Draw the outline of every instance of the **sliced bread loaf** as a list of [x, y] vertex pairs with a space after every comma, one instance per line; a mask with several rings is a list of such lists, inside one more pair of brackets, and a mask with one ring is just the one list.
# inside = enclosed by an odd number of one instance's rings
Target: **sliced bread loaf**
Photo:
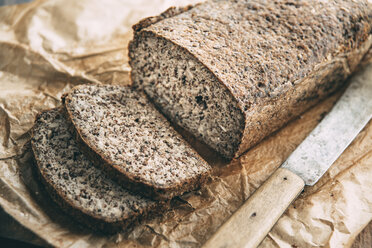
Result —
[[106, 176], [102, 171], [93, 166], [91, 162], [80, 151], [75, 140], [68, 129], [68, 124], [61, 110], [57, 108], [43, 112], [36, 117], [31, 143], [39, 175], [47, 190], [52, 197], [61, 207], [66, 212], [73, 215], [77, 219], [94, 229], [106, 232], [114, 232], [120, 230], [149, 215], [151, 212], [158, 211], [163, 208], [165, 204], [140, 197], [129, 192]]
[[250, 0], [220, 0], [206, 2], [189, 9], [177, 11], [172, 9], [157, 17], [151, 17], [134, 26], [134, 38], [129, 47], [130, 64], [132, 68], [131, 76], [135, 86], [143, 89], [152, 100], [167, 117], [228, 158], [240, 155], [253, 145], [340, 87], [344, 81], [356, 68], [371, 44], [372, 9], [368, 1], [340, 0], [325, 1], [302, 0], [298, 1], [286, 0], [272, 1]]
[[182, 138], [170, 125], [168, 121], [163, 117], [147, 99], [145, 95], [129, 87], [111, 86], [85, 85], [72, 89], [70, 93], [64, 96], [64, 103], [67, 115], [83, 151], [99, 166], [108, 172], [111, 177], [122, 183], [122, 185], [134, 192], [156, 199], [168, 199], [199, 187], [209, 175], [211, 168]]

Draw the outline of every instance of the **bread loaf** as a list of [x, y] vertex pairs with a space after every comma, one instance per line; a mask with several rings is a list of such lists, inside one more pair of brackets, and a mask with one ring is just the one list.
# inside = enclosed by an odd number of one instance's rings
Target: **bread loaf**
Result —
[[33, 130], [33, 136], [31, 142], [34, 155], [39, 175], [47, 190], [54, 200], [69, 214], [94, 229], [109, 233], [119, 231], [128, 226], [165, 207], [164, 203], [154, 201], [140, 197], [129, 192], [106, 176], [102, 171], [94, 167], [84, 154], [82, 154], [78, 148], [77, 143], [68, 129], [68, 124], [59, 108], [43, 112], [37, 116]]
[[67, 116], [72, 125], [72, 129], [79, 142], [81, 148], [95, 164], [104, 170], [113, 178], [132, 191], [142, 195], [156, 199], [168, 199], [197, 188], [204, 183], [210, 172], [211, 168], [182, 138], [170, 125], [168, 121], [163, 117], [147, 99], [144, 93], [138, 92], [129, 87], [111, 86], [83, 85], [73, 89], [63, 98]]
[[339, 0], [322, 1], [304, 0], [295, 1], [289, 0], [268, 1], [254, 0], [216, 0], [203, 3], [192, 8], [179, 11], [173, 8], [160, 16], [147, 19], [134, 26], [134, 38], [129, 47], [130, 64], [132, 68], [131, 76], [135, 87], [142, 89], [171, 121], [176, 123], [229, 159], [240, 155], [268, 135], [328, 95], [340, 88], [346, 79], [356, 68], [371, 44], [372, 7], [367, 1]]

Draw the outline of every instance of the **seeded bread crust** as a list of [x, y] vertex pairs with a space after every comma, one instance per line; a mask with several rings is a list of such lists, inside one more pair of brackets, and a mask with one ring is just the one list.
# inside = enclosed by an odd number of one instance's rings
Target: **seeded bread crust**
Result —
[[[165, 210], [169, 204], [165, 202], [157, 202], [134, 195], [130, 193], [117, 184], [113, 182], [99, 170], [92, 166], [90, 161], [79, 151], [71, 134], [68, 130], [68, 124], [64, 117], [62, 107], [44, 111], [37, 115], [33, 129], [31, 143], [34, 156], [36, 171], [40, 180], [51, 197], [60, 207], [64, 211], [75, 219], [94, 230], [106, 233], [113, 233], [124, 230], [139, 222], [157, 214]], [[53, 146], [57, 139], [64, 140], [68, 142], [57, 146]], [[104, 196], [96, 198], [99, 194], [95, 190], [101, 191]], [[77, 187], [68, 192], [68, 188], [72, 185]], [[98, 189], [89, 186], [98, 183]], [[98, 204], [93, 204], [100, 201], [103, 203], [103, 207]], [[81, 174], [73, 169], [81, 169]]]
[[[271, 133], [341, 87], [349, 75], [355, 70], [372, 43], [371, 27], [372, 11], [371, 5], [366, 1], [337, 0], [333, 1], [311, 1], [307, 0], [297, 1], [284, 0], [278, 1], [255, 1], [239, 0], [237, 1], [208, 1], [182, 13], [166, 18], [160, 18], [156, 21], [141, 21], [142, 25], [134, 25], [134, 37], [129, 46], [129, 54], [132, 71], [131, 75], [134, 86], [143, 89], [168, 118], [184, 128], [228, 158], [237, 157]], [[175, 64], [161, 65], [169, 59], [179, 56], [179, 64], [186, 64], [191, 60], [200, 71], [189, 77], [191, 81], [198, 77], [197, 73], [214, 75], [207, 87], [212, 86], [226, 91], [225, 95], [233, 99], [230, 105], [236, 105], [240, 109], [234, 115], [242, 115], [241, 125], [237, 125], [236, 131], [231, 133], [239, 141], [234, 143], [234, 149], [219, 146], [214, 139], [206, 140], [208, 133], [205, 128], [199, 130], [194, 121], [188, 123], [180, 118], [185, 110], [176, 109], [177, 101], [189, 92], [179, 88], [180, 98], [168, 99], [174, 89], [170, 86], [162, 86], [169, 77], [167, 69]], [[204, 105], [208, 107], [224, 99], [208, 99]], [[196, 110], [202, 96], [194, 94], [190, 99], [195, 101]], [[218, 122], [208, 130], [217, 129], [216, 134], [225, 132], [224, 127], [218, 128]], [[201, 115], [200, 124], [214, 118], [205, 118]], [[230, 113], [225, 112], [227, 118], [234, 118]], [[166, 58], [162, 55], [167, 53], [174, 53]], [[199, 86], [202, 82], [195, 80], [194, 84]]]
[[[103, 170], [113, 179], [124, 186], [131, 191], [152, 199], [161, 200], [166, 200], [198, 188], [205, 183], [211, 172], [211, 168], [182, 138], [170, 125], [168, 121], [163, 117], [147, 99], [145, 95], [129, 87], [115, 86], [81, 85], [72, 89], [70, 93], [66, 94], [61, 98], [65, 107], [65, 115], [70, 124], [70, 129], [73, 134], [80, 148], [90, 159], [97, 167]], [[114, 95], [120, 98], [127, 98], [131, 95], [137, 96], [140, 102], [131, 102], [130, 108], [135, 109], [147, 108], [145, 115], [154, 116], [155, 128], [141, 127], [140, 130], [148, 133], [149, 138], [158, 129], [169, 135], [164, 138], [159, 136], [157, 142], [163, 143], [165, 138], [170, 136], [174, 140], [178, 142], [179, 147], [175, 146], [161, 154], [160, 160], [168, 155], [167, 159], [173, 159], [177, 154], [177, 152], [181, 152], [182, 156], [176, 158], [177, 162], [174, 166], [175, 172], [179, 168], [190, 175], [178, 180], [182, 173], [176, 174], [165, 183], [159, 184], [156, 175], [163, 176], [162, 165], [157, 167], [152, 162], [140, 164], [136, 161], [141, 159], [131, 159], [128, 155], [129, 151], [124, 146], [137, 141], [128, 140], [120, 143], [117, 147], [120, 151], [121, 159], [114, 161], [113, 157], [108, 154], [107, 149], [101, 149], [98, 147], [99, 141], [93, 140], [89, 132], [89, 128], [83, 127], [83, 123], [90, 123], [90, 121], [79, 121], [78, 118], [83, 118], [80, 111], [76, 108], [77, 104], [72, 100], [78, 95], [86, 97], [86, 103], [83, 99], [84, 104], [94, 107], [95, 102], [89, 97], [101, 95], [109, 98]], [[148, 145], [144, 141], [140, 141], [140, 146], [146, 150], [153, 149], [157, 150], [160, 146], [155, 143]], [[155, 180], [144, 180], [147, 178], [141, 173], [156, 174]], [[115, 111], [119, 111], [121, 104], [119, 100], [112, 97], [111, 101], [116, 103]], [[141, 118], [141, 115], [128, 115], [127, 121], [133, 123], [133, 119]], [[156, 161], [156, 154], [149, 152], [149, 161]], [[134, 139], [129, 132], [120, 134], [121, 135]], [[113, 113], [108, 110], [104, 112], [111, 117]], [[125, 126], [125, 122], [118, 121], [118, 125]], [[143, 152], [139, 152], [135, 155], [144, 156]], [[136, 165], [138, 170], [133, 169], [132, 163]], [[88, 94], [82, 92], [84, 91], [91, 92]], [[106, 92], [104, 93], [97, 93], [96, 91]], [[126, 164], [130, 160], [130, 165]]]
[[171, 7], [164, 11], [164, 12], [157, 16], [153, 16], [145, 18], [141, 20], [137, 24], [133, 25], [133, 29], [134, 31], [138, 31], [162, 20], [168, 18], [172, 17], [187, 11], [191, 9], [196, 6], [200, 5], [200, 2], [199, 4], [184, 6], [186, 7]]

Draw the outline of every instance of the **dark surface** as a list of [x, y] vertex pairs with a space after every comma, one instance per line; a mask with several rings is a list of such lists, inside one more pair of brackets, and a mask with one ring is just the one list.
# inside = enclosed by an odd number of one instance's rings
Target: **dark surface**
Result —
[[[20, 224], [10, 216], [0, 207], [0, 247], [21, 247], [19, 248], [26, 247], [45, 247], [48, 245], [43, 240], [38, 237], [32, 232]], [[30, 244], [31, 243], [42, 245], [42, 246], [38, 246]], [[29, 242], [29, 243], [22, 242], [21, 240]]]
[[10, 248], [14, 247], [21, 248], [39, 248], [42, 246], [31, 245], [33, 244], [27, 243], [26, 243], [19, 241], [11, 239], [4, 238], [0, 237], [0, 247], [5, 248]]

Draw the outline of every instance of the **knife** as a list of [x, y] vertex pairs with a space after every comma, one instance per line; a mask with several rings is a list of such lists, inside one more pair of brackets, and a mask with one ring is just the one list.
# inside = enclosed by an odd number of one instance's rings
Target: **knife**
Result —
[[232, 247], [257, 247], [273, 226], [291, 203], [304, 189], [304, 185], [312, 186], [317, 182], [348, 146], [372, 117], [372, 65], [365, 67], [363, 72], [352, 78], [350, 84], [344, 93], [332, 109], [308, 136], [287, 159], [269, 178], [217, 231], [204, 245], [203, 248]]

